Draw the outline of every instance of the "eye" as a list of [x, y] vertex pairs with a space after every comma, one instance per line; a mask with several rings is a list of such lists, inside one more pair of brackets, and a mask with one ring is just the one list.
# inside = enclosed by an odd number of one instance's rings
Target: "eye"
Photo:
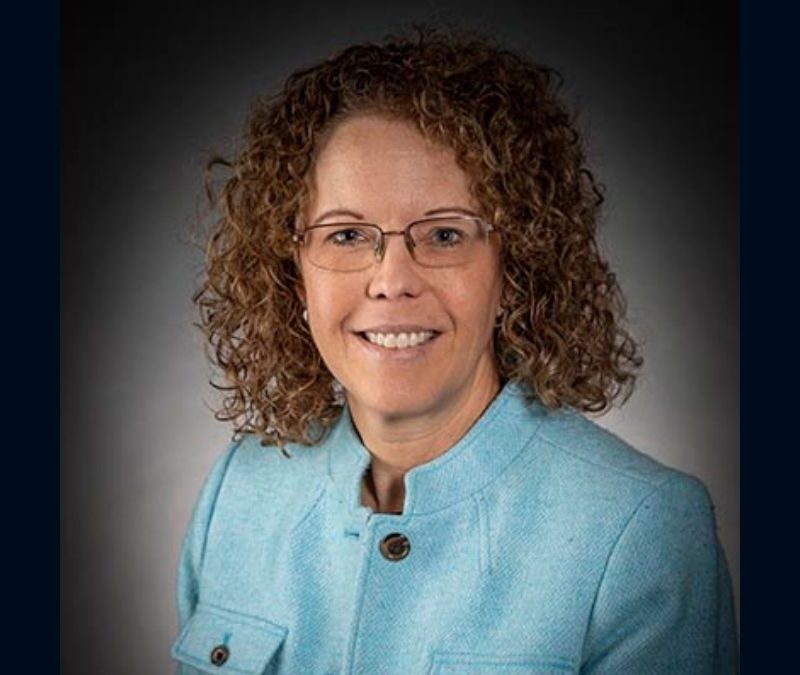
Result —
[[365, 229], [351, 226], [345, 227], [338, 227], [334, 226], [330, 228], [325, 228], [324, 244], [337, 247], [350, 247], [365, 244], [371, 241], [370, 233]]
[[436, 246], [441, 246], [448, 247], [457, 245], [463, 241], [464, 237], [464, 233], [459, 229], [451, 227], [437, 227], [429, 232], [426, 242]]

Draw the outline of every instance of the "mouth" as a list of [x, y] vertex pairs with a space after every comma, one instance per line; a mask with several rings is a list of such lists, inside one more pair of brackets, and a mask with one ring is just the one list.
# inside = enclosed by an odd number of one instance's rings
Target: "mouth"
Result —
[[441, 332], [433, 330], [423, 330], [425, 331], [392, 333], [366, 332], [361, 332], [355, 333], [361, 340], [371, 347], [387, 351], [405, 352], [410, 351], [417, 351], [429, 345], [438, 338]]

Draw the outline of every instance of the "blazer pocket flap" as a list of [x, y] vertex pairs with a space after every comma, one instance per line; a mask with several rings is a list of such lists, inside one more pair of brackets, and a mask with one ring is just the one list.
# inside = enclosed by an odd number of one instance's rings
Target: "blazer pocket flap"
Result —
[[262, 618], [242, 614], [213, 606], [200, 604], [181, 632], [171, 650], [172, 658], [205, 672], [212, 673], [227, 673], [243, 675], [261, 675], [284, 641], [288, 632], [286, 628]]

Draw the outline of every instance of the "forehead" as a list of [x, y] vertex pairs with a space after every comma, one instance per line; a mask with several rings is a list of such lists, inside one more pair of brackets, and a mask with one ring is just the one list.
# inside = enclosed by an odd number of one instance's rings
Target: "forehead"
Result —
[[371, 114], [350, 117], [340, 122], [330, 133], [320, 150], [308, 178], [311, 211], [339, 208], [351, 208], [366, 211], [390, 212], [428, 210], [441, 206], [443, 202], [456, 206], [475, 207], [469, 190], [469, 177], [457, 163], [453, 149], [428, 141], [411, 122]]

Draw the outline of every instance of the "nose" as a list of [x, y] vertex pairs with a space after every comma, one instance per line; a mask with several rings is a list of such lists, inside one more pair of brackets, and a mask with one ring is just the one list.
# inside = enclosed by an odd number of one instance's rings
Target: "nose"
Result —
[[392, 233], [384, 235], [384, 242], [383, 257], [371, 267], [372, 274], [368, 287], [369, 296], [375, 298], [381, 297], [394, 298], [419, 295], [422, 289], [423, 281], [419, 273], [419, 267], [412, 257], [407, 247], [402, 233], [396, 234]]

